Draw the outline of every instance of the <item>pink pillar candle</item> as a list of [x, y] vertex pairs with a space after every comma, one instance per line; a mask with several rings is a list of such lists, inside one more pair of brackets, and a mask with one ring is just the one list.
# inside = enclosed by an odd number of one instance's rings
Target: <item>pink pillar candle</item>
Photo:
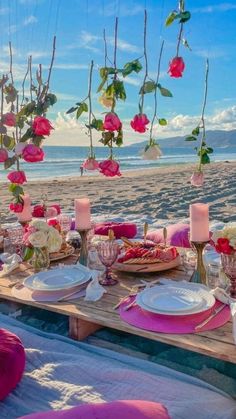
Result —
[[24, 202], [23, 207], [23, 211], [20, 213], [18, 213], [16, 214], [19, 222], [28, 222], [32, 220], [32, 212], [30, 196], [27, 194], [25, 194], [20, 197], [22, 198]]
[[86, 230], [91, 228], [91, 221], [90, 206], [90, 202], [88, 198], [79, 198], [75, 199], [75, 228], [78, 230]]
[[190, 204], [190, 241], [201, 242], [205, 242], [209, 240], [209, 206], [208, 204], [200, 203]]

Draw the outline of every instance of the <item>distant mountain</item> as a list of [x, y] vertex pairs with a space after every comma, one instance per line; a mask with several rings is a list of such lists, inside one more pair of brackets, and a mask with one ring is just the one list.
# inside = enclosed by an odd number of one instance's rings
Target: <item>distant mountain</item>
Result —
[[[223, 147], [236, 146], [236, 130], [227, 131], [219, 130], [213, 131], [207, 131], [206, 135], [207, 141], [207, 145], [214, 147]], [[185, 136], [181, 137], [181, 136], [163, 139], [158, 139], [158, 143], [163, 147], [179, 147], [177, 148], [184, 147], [194, 147], [195, 142], [191, 142], [185, 141]], [[132, 145], [130, 147], [137, 146], [143, 147], [147, 142], [147, 140], [138, 144]]]

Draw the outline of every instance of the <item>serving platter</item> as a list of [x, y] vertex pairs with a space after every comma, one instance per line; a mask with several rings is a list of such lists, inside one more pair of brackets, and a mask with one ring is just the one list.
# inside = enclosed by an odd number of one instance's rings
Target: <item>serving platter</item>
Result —
[[49, 254], [50, 260], [51, 261], [56, 261], [67, 258], [68, 257], [72, 255], [73, 255], [75, 250], [73, 246], [69, 246], [69, 244], [65, 252], [57, 252]]
[[159, 272], [164, 271], [175, 268], [181, 264], [181, 259], [179, 255], [177, 257], [169, 262], [161, 262], [149, 264], [136, 264], [120, 263], [116, 262], [111, 268], [119, 271], [128, 272], [142, 273], [147, 272]]

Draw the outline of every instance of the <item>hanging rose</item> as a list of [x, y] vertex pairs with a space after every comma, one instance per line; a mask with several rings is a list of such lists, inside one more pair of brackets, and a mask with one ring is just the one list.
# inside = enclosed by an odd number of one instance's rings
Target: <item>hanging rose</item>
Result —
[[108, 159], [99, 163], [99, 169], [102, 174], [108, 177], [121, 176], [121, 174], [119, 168], [119, 164], [117, 161], [110, 159]]
[[5, 149], [1, 148], [3, 149], [0, 149], [0, 163], [4, 163], [8, 158], [8, 153]]
[[24, 171], [12, 171], [14, 172], [10, 172], [7, 177], [10, 182], [16, 184], [23, 184], [28, 181], [27, 180]]
[[15, 213], [21, 213], [23, 210], [23, 204], [19, 202], [15, 203], [11, 203], [9, 206], [10, 211], [14, 212]]
[[173, 58], [169, 64], [169, 67], [168, 72], [170, 75], [170, 77], [178, 78], [182, 77], [182, 74], [185, 68], [185, 64], [182, 57], [179, 57], [177, 56]]
[[84, 161], [82, 165], [84, 169], [89, 170], [95, 170], [99, 169], [99, 164], [96, 160], [95, 158], [91, 157], [90, 157]]
[[35, 117], [32, 125], [32, 129], [35, 135], [40, 136], [49, 136], [51, 132], [52, 129], [54, 129], [51, 124], [49, 120], [47, 118], [40, 116], [36, 116], [38, 117]]
[[44, 152], [41, 148], [36, 146], [33, 144], [30, 144], [26, 145], [22, 152], [22, 158], [27, 162], [38, 162], [43, 161], [44, 157]]
[[142, 158], [145, 160], [155, 160], [159, 159], [162, 155], [162, 153], [159, 147], [159, 145], [154, 143], [155, 144], [147, 145], [145, 148], [142, 153]]
[[3, 125], [5, 125], [9, 127], [13, 127], [16, 126], [16, 117], [14, 113], [10, 112], [9, 113], [3, 114], [2, 117], [2, 121]]
[[133, 119], [130, 123], [130, 124], [134, 131], [141, 133], [142, 133], [146, 132], [147, 128], [146, 125], [148, 125], [150, 121], [148, 119], [146, 115], [147, 114], [136, 114]]
[[203, 185], [204, 181], [204, 175], [202, 171], [197, 171], [193, 173], [190, 179], [191, 185], [192, 185], [196, 187], [201, 187]]
[[115, 113], [111, 112], [107, 114], [106, 113], [105, 119], [103, 123], [103, 128], [108, 131], [115, 132], [113, 131], [118, 131], [121, 129], [122, 125], [122, 124], [119, 118]]

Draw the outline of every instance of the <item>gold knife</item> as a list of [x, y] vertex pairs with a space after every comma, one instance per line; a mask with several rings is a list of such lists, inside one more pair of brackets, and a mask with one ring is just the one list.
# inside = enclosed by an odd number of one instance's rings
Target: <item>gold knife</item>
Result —
[[146, 221], [144, 224], [144, 244], [146, 244], [146, 238], [148, 230], [148, 224]]
[[163, 236], [164, 242], [164, 246], [166, 249], [167, 241], [167, 229], [165, 226], [163, 229]]
[[228, 305], [226, 304], [224, 304], [222, 305], [216, 309], [214, 309], [211, 315], [206, 319], [202, 322], [196, 326], [195, 327], [195, 331], [197, 331], [207, 324], [208, 323], [219, 313]]

